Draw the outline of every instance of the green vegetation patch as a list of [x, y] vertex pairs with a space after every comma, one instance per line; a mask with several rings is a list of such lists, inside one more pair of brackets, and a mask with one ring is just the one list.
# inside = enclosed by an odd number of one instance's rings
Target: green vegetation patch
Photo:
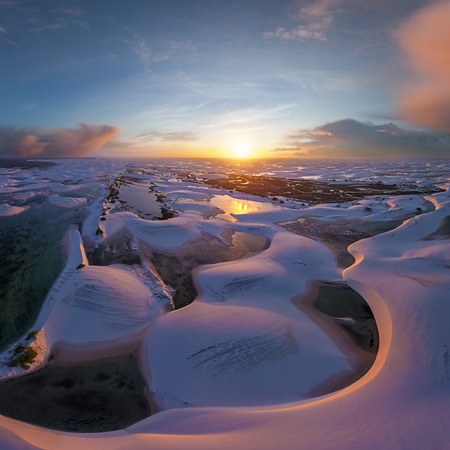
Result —
[[37, 355], [36, 350], [30, 346], [25, 346], [19, 343], [14, 350], [14, 357], [10, 360], [9, 364], [11, 367], [15, 367], [19, 366], [25, 369], [29, 369], [31, 364], [33, 363]]

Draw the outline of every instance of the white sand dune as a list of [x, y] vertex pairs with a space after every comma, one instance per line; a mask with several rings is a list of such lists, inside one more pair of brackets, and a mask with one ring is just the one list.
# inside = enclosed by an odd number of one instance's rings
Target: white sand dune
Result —
[[75, 353], [81, 357], [90, 354], [98, 356], [100, 348], [105, 353], [117, 353], [116, 347], [122, 351], [136, 344], [154, 316], [161, 312], [161, 306], [153, 297], [147, 286], [138, 280], [135, 275], [125, 268], [120, 266], [97, 267], [93, 266], [89, 266], [76, 271], [68, 281], [71, 285], [69, 294], [61, 298], [54, 307], [42, 330], [45, 336], [46, 342], [52, 352], [55, 347], [64, 347], [64, 351], [59, 352], [59, 357], [70, 360]]
[[204, 220], [200, 213], [192, 212], [188, 212], [168, 221], [150, 221], [141, 219], [133, 213], [125, 212], [110, 215], [104, 225], [105, 236], [111, 236], [124, 230], [128, 230], [133, 236], [142, 241], [154, 250], [167, 251], [174, 251], [199, 235], [202, 230], [199, 225], [199, 221]]
[[[343, 278], [366, 299], [373, 312], [379, 329], [380, 347], [375, 363], [366, 375], [350, 386], [322, 397], [307, 398], [308, 392], [323, 381], [348, 369], [349, 363], [338, 347], [290, 301], [293, 296], [303, 293], [308, 282], [315, 279], [334, 280], [342, 277], [330, 252], [320, 243], [280, 230], [274, 223], [280, 211], [245, 216], [236, 223], [215, 219], [206, 222], [198, 212], [187, 212], [167, 222], [144, 221], [129, 213], [110, 214], [105, 224], [106, 237], [126, 230], [151, 247], [171, 253], [204, 232], [218, 235], [227, 228], [256, 233], [271, 238], [271, 246], [265, 251], [237, 261], [199, 267], [194, 277], [200, 293], [198, 299], [188, 307], [166, 314], [155, 313], [149, 302], [153, 296], [133, 273], [120, 267], [86, 267], [78, 271], [75, 264], [85, 260], [79, 233], [71, 233], [72, 251], [67, 267], [54, 288], [64, 279], [71, 286], [43, 309], [49, 342], [64, 340], [75, 347], [110, 337], [112, 346], [141, 334], [143, 341], [141, 356], [145, 374], [163, 411], [122, 431], [84, 435], [47, 430], [0, 416], [0, 440], [2, 448], [91, 449], [153, 448], [158, 449], [320, 450], [449, 449], [450, 423], [448, 412], [450, 401], [450, 241], [446, 235], [430, 237], [450, 214], [450, 194], [446, 192], [426, 198], [434, 203], [436, 209], [408, 220], [395, 230], [353, 243], [349, 249], [357, 261], [342, 274]], [[423, 204], [423, 197], [374, 202], [372, 211], [365, 211], [366, 202], [341, 208], [322, 206], [297, 209], [298, 216], [319, 216], [324, 219], [377, 217], [381, 220], [397, 218]], [[79, 318], [86, 323], [78, 328]]]
[[172, 202], [172, 207], [177, 211], [183, 211], [181, 212], [192, 211], [196, 211], [207, 217], [216, 215], [221, 213], [221, 210], [207, 203], [194, 201], [189, 199], [187, 200], [180, 200]]

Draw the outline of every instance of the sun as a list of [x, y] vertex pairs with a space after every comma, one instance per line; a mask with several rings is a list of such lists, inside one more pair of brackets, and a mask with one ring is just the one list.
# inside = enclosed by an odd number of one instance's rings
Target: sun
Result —
[[243, 159], [250, 158], [252, 155], [253, 149], [251, 145], [248, 141], [244, 140], [238, 140], [240, 141], [233, 142], [230, 147], [231, 153], [233, 158]]

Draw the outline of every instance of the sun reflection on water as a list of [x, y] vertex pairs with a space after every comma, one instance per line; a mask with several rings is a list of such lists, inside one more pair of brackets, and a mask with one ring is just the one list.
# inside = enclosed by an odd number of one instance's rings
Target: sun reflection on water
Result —
[[280, 207], [269, 202], [260, 202], [248, 200], [237, 199], [228, 195], [217, 195], [211, 199], [210, 203], [225, 212], [215, 217], [220, 218], [235, 222], [237, 219], [233, 216], [260, 212], [266, 212], [278, 210], [280, 209]]

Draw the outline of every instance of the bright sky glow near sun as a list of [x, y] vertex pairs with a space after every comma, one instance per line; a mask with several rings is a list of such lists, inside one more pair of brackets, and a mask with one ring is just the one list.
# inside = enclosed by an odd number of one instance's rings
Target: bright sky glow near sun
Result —
[[253, 149], [251, 145], [247, 140], [243, 139], [239, 140], [237, 140], [231, 145], [231, 149], [232, 155], [230, 156], [240, 159], [245, 159], [250, 157], [253, 156], [254, 149]]
[[327, 0], [227, 0], [106, 1], [64, 0], [60, 1], [0, 0], [0, 156], [201, 156], [245, 158], [252, 157], [367, 157], [448, 156], [450, 147], [450, 64], [449, 3], [424, 0], [387, 1]]

